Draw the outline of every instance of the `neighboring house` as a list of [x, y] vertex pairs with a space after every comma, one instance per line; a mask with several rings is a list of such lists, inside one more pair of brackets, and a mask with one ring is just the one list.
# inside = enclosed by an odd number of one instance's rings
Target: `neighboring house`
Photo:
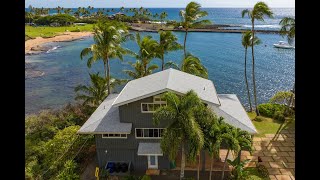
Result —
[[108, 161], [130, 161], [135, 170], [160, 169], [169, 169], [170, 163], [168, 159], [162, 152], [160, 146], [160, 140], [164, 129], [170, 122], [162, 122], [157, 126], [153, 125], [152, 115], [154, 111], [157, 107], [166, 105], [166, 102], [159, 95], [168, 91], [182, 95], [190, 90], [194, 90], [198, 95], [216, 114], [225, 118], [225, 122], [254, 134], [257, 132], [241, 103], [235, 94], [217, 94], [216, 90], [212, 81], [173, 69], [169, 69], [156, 73], [128, 82], [119, 94], [110, 94], [104, 101], [95, 111], [78, 132], [80, 134], [94, 134], [96, 141], [96, 148], [99, 167], [104, 167]]

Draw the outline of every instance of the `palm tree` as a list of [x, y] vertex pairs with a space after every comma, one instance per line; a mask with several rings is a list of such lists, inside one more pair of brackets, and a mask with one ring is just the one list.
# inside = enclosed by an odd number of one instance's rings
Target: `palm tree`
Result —
[[152, 72], [158, 68], [159, 67], [155, 64], [148, 66], [146, 71], [145, 72], [144, 66], [141, 60], [136, 60], [136, 62], [135, 63], [129, 62], [129, 63], [132, 67], [135, 70], [123, 70], [123, 72], [130, 76], [132, 79], [136, 79], [152, 74]]
[[222, 135], [222, 139], [226, 144], [228, 149], [226, 157], [224, 163], [223, 169], [222, 176], [221, 180], [223, 180], [224, 176], [224, 173], [227, 162], [227, 160], [230, 150], [234, 150], [234, 154], [238, 154], [238, 157], [240, 161], [241, 154], [241, 150], [244, 149], [251, 151], [252, 143], [252, 139], [250, 134], [246, 131], [244, 131], [239, 128], [234, 128], [233, 126], [229, 125], [229, 128], [226, 128], [226, 132]]
[[152, 16], [156, 19], [160, 16], [158, 15], [160, 14], [156, 13]]
[[143, 7], [140, 7], [139, 10], [140, 13], [142, 14], [144, 10]]
[[121, 13], [122, 12], [124, 11], [124, 7], [122, 6], [120, 9]]
[[58, 14], [61, 14], [61, 7], [59, 6], [56, 8], [55, 8]]
[[[77, 94], [75, 98], [75, 100], [83, 100], [83, 105], [88, 105], [92, 107], [96, 107], [101, 104], [106, 97], [110, 94], [108, 90], [107, 89], [107, 81], [108, 80], [103, 77], [99, 76], [99, 72], [95, 74], [90, 74], [91, 86], [79, 85], [75, 87], [75, 91]], [[120, 85], [126, 82], [125, 80], [115, 79], [111, 77], [110, 83], [111, 87], [111, 89], [115, 88], [118, 85]], [[78, 94], [81, 90], [82, 94]]]
[[[213, 157], [218, 157], [219, 152], [219, 148], [215, 148], [218, 144], [220, 148], [220, 144], [215, 140], [219, 137], [218, 131], [214, 128], [219, 124], [218, 120], [219, 120], [212, 110], [209, 108], [205, 106], [198, 106], [200, 107], [196, 107], [194, 114], [196, 120], [202, 130], [202, 131], [204, 135], [204, 144], [203, 148], [204, 150], [208, 150], [211, 157], [212, 157], [212, 162], [210, 163], [213, 163]], [[198, 158], [197, 179], [199, 180], [200, 176], [200, 154], [199, 154]], [[210, 177], [211, 179], [211, 174]]]
[[185, 59], [187, 55], [186, 50], [186, 43], [188, 31], [188, 29], [193, 27], [199, 25], [209, 24], [211, 22], [208, 20], [198, 20], [201, 18], [208, 15], [209, 14], [205, 11], [200, 11], [201, 5], [195, 2], [191, 2], [186, 6], [185, 10], [180, 10], [180, 12], [179, 14], [181, 18], [181, 23], [185, 30], [184, 45], [184, 53]]
[[[250, 94], [248, 83], [247, 74], [247, 48], [251, 46], [252, 46], [252, 39], [251, 41], [252, 36], [252, 32], [251, 31], [247, 31], [242, 34], [242, 44], [245, 49], [245, 61], [244, 66], [245, 64], [245, 69], [244, 73], [246, 85], [248, 100], [250, 107], [250, 112], [252, 112], [253, 111], [252, 106]], [[253, 42], [255, 46], [261, 43], [260, 39], [257, 38], [259, 37], [253, 37], [255, 38]]]
[[207, 148], [211, 157], [211, 163], [210, 167], [209, 180], [213, 179], [212, 178], [212, 175], [213, 163], [216, 158], [220, 158], [219, 156], [221, 144], [222, 142], [222, 136], [226, 131], [227, 128], [229, 128], [228, 124], [227, 124], [223, 122], [223, 118], [221, 116], [220, 118], [214, 117], [214, 119], [212, 120], [210, 125], [208, 129], [209, 132], [207, 133], [205, 141], [205, 146], [207, 146]]
[[288, 17], [284, 17], [280, 22], [279, 24], [281, 25], [280, 33], [282, 36], [286, 35], [288, 40], [288, 42], [290, 45], [293, 41], [295, 37], [295, 18]]
[[68, 8], [64, 10], [65, 15], [66, 14], [70, 14], [72, 11], [72, 9], [70, 8]]
[[34, 11], [34, 9], [31, 4], [30, 6], [29, 4], [28, 8], [30, 13], [33, 13]]
[[208, 72], [204, 65], [202, 64], [200, 59], [199, 58], [192, 55], [193, 54], [188, 53], [185, 59], [183, 59], [180, 65], [178, 65], [175, 63], [171, 61], [170, 61], [165, 64], [165, 68], [174, 68], [190, 74], [191, 74], [201, 77], [208, 79]]
[[224, 179], [224, 176], [225, 168], [227, 164], [227, 159], [229, 155], [230, 151], [231, 150], [232, 150], [237, 154], [240, 149], [239, 143], [234, 135], [235, 133], [234, 134], [235, 129], [233, 127], [229, 126], [229, 128], [224, 129], [226, 130], [221, 136], [223, 143], [224, 141], [226, 145], [228, 150], [225, 158], [224, 163], [221, 179], [222, 180]]
[[252, 73], [253, 83], [254, 95], [255, 109], [258, 116], [260, 115], [258, 108], [256, 90], [255, 77], [255, 73], [254, 69], [255, 65], [254, 56], [254, 42], [253, 42], [255, 38], [254, 24], [255, 20], [264, 21], [264, 16], [267, 16], [271, 18], [273, 17], [273, 13], [269, 7], [268, 6], [268, 5], [263, 2], [257, 2], [252, 10], [246, 9], [242, 11], [242, 17], [243, 17], [247, 14], [250, 19], [251, 19], [252, 27], [252, 39], [251, 37], [252, 45], [251, 47], [252, 51]]
[[[92, 64], [93, 63], [99, 60], [102, 60], [104, 65], [104, 73], [106, 79], [110, 79], [110, 59], [119, 58], [117, 59], [123, 60], [123, 55], [127, 54], [132, 52], [127, 49], [121, 47], [121, 44], [126, 41], [129, 34], [127, 28], [123, 23], [117, 22], [99, 22], [94, 28], [94, 35], [93, 37], [95, 44], [93, 44], [89, 47], [83, 49], [80, 55], [82, 61], [84, 56], [90, 55], [92, 56], [88, 58], [87, 65], [90, 69]], [[110, 92], [110, 83], [108, 80], [108, 92]]]
[[148, 67], [147, 67], [148, 65], [151, 61], [154, 58], [158, 55], [159, 45], [157, 41], [153, 39], [152, 40], [152, 36], [144, 36], [142, 40], [139, 33], [136, 33], [136, 41], [139, 47], [139, 51], [137, 55], [136, 53], [136, 59], [141, 60], [141, 63], [142, 61], [144, 71], [145, 71], [143, 76], [145, 76], [149, 73], [147, 73]]
[[25, 18], [29, 20], [29, 24], [30, 26], [32, 21], [34, 16], [31, 12], [25, 11]]
[[191, 90], [187, 92], [184, 96], [178, 96], [172, 92], [168, 92], [163, 95], [167, 102], [167, 105], [162, 107], [158, 108], [154, 114], [153, 118], [156, 125], [163, 121], [170, 122], [170, 124], [165, 130], [162, 138], [160, 144], [162, 151], [167, 154], [170, 160], [174, 160], [181, 148], [181, 166], [180, 179], [184, 178], [184, 172], [186, 160], [186, 154], [189, 160], [194, 160], [199, 153], [204, 143], [204, 139], [202, 131], [194, 116], [194, 111], [195, 107], [204, 106], [202, 102], [195, 92]]
[[177, 41], [179, 39], [170, 31], [160, 31], [159, 34], [160, 34], [159, 49], [159, 55], [162, 62], [162, 70], [164, 70], [164, 63], [165, 65], [164, 59], [164, 55], [171, 51], [175, 51], [183, 48], [182, 47]]
[[161, 21], [163, 21], [165, 19], [167, 19], [165, 18], [169, 15], [165, 12], [160, 13], [160, 17], [159, 15]]

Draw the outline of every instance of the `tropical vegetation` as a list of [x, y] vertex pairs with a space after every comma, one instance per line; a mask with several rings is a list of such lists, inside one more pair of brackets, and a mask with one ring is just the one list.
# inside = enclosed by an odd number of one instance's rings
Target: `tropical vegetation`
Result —
[[294, 40], [295, 36], [295, 18], [289, 17], [284, 17], [280, 22], [279, 24], [281, 25], [280, 34], [287, 37], [287, 38], [289, 45], [290, 43], [291, 45]]
[[208, 24], [212, 23], [208, 20], [199, 20], [203, 17], [208, 15], [209, 14], [205, 11], [201, 11], [201, 6], [199, 3], [193, 2], [188, 3], [188, 4], [184, 10], [180, 10], [180, 12], [179, 14], [181, 18], [181, 20], [180, 25], [185, 29], [184, 46], [183, 44], [184, 52], [184, 58], [186, 58], [187, 57], [186, 44], [188, 32], [189, 28], [196, 27], [202, 25]]
[[[158, 64], [153, 64], [153, 60], [157, 58], [161, 59], [161, 70], [171, 67], [204, 78], [208, 78], [208, 71], [199, 58], [186, 51], [186, 42], [189, 29], [211, 23], [210, 21], [201, 19], [207, 15], [207, 11], [201, 11], [201, 5], [195, 2], [190, 2], [185, 9], [180, 11], [181, 22], [179, 23], [185, 30], [183, 47], [179, 44], [176, 36], [170, 31], [158, 31], [159, 41], [150, 36], [141, 36], [139, 32], [134, 35], [129, 33], [129, 29], [124, 22], [146, 21], [159, 18], [163, 22], [166, 18], [168, 13], [153, 14], [147, 9], [142, 7], [126, 9], [122, 6], [118, 12], [131, 12], [132, 16], [116, 14], [113, 21], [108, 13], [117, 11], [113, 8], [109, 9], [99, 8], [97, 12], [92, 13], [93, 7], [79, 7], [76, 11], [58, 6], [53, 9], [58, 14], [54, 15], [47, 15], [51, 9], [29, 7], [29, 11], [25, 12], [26, 21], [30, 24], [34, 22], [38, 25], [48, 25], [55, 22], [64, 27], [38, 27], [26, 26], [26, 38], [32, 38], [38, 36], [53, 36], [61, 32], [77, 30], [81, 31], [93, 29], [94, 44], [82, 50], [80, 54], [80, 59], [87, 57], [87, 65], [89, 69], [96, 61], [102, 61], [104, 73], [100, 77], [99, 72], [90, 74], [90, 85], [78, 85], [75, 89], [77, 104], [67, 106], [62, 109], [54, 111], [44, 111], [37, 115], [26, 116], [26, 159], [26, 179], [78, 179], [82, 164], [90, 154], [90, 148], [94, 147], [94, 141], [92, 136], [80, 136], [76, 134], [80, 127], [88, 118], [99, 104], [120, 85], [128, 81], [111, 76], [110, 60], [115, 59], [124, 60], [125, 54], [135, 57], [135, 62], [128, 62], [132, 69], [122, 71], [132, 79], [136, 79], [149, 75], [158, 70]], [[198, 157], [198, 168], [197, 179], [199, 179], [200, 163], [200, 152], [204, 150], [209, 152], [211, 159], [209, 179], [212, 179], [212, 169], [214, 161], [220, 160], [219, 156], [220, 148], [227, 148], [227, 155], [224, 160], [224, 165], [221, 180], [225, 175], [225, 170], [228, 164], [233, 166], [230, 178], [237, 179], [247, 179], [252, 171], [244, 167], [247, 161], [240, 161], [241, 150], [251, 150], [252, 138], [248, 133], [225, 123], [223, 118], [219, 117], [206, 106], [194, 91], [190, 91], [183, 95], [178, 95], [169, 91], [161, 96], [166, 99], [167, 105], [158, 108], [153, 117], [154, 124], [168, 123], [161, 140], [161, 149], [173, 162], [181, 151], [180, 179], [184, 178], [184, 170], [187, 162], [196, 162]], [[265, 16], [272, 17], [272, 11], [264, 2], [258, 2], [251, 11], [247, 9], [242, 12], [242, 16], [248, 15], [252, 24], [252, 29], [242, 35], [242, 44], [245, 50], [245, 60], [244, 75], [250, 108], [252, 112], [251, 96], [247, 78], [247, 49], [251, 46], [252, 56], [252, 67], [253, 93], [256, 113], [248, 112], [260, 134], [275, 132], [285, 128], [295, 120], [293, 107], [294, 99], [294, 92], [279, 92], [272, 97], [269, 103], [257, 104], [255, 77], [255, 70], [254, 47], [261, 42], [255, 34], [255, 20], [263, 21]], [[292, 39], [294, 38], [295, 24], [293, 19], [285, 18], [280, 22], [282, 34]], [[179, 64], [165, 59], [165, 55], [169, 52], [184, 48], [183, 60]], [[140, 49], [135, 53], [123, 47], [123, 43], [134, 39]], [[83, 26], [68, 26], [76, 21], [96, 23]], [[233, 162], [227, 159], [231, 151], [237, 156]], [[151, 179], [147, 176], [139, 177], [129, 176], [125, 179]], [[46, 30], [55, 32], [52, 34], [45, 33]]]
[[175, 62], [171, 61], [170, 61], [165, 64], [165, 68], [172, 68], [177, 69], [184, 72], [195, 75], [201, 77], [208, 79], [208, 72], [206, 68], [201, 62], [201, 60], [197, 57], [193, 56], [192, 54], [188, 53], [186, 57], [181, 61], [180, 65], [177, 65]]
[[184, 170], [187, 156], [188, 160], [195, 161], [196, 157], [200, 152], [204, 144], [204, 136], [200, 126], [195, 118], [194, 112], [196, 107], [205, 106], [194, 91], [189, 91], [183, 96], [178, 96], [174, 93], [168, 92], [163, 95], [167, 102], [167, 106], [160, 107], [154, 114], [153, 118], [156, 125], [162, 122], [170, 122], [170, 124], [165, 130], [162, 138], [160, 144], [162, 151], [168, 156], [170, 160], [175, 160], [176, 156], [181, 148], [181, 166], [180, 179], [184, 178]]
[[[247, 49], [252, 46], [252, 38], [253, 38], [252, 33], [251, 31], [247, 31], [242, 34], [242, 44], [245, 49], [245, 55], [244, 70], [245, 84], [246, 82], [247, 95], [249, 104], [250, 112], [254, 111], [253, 110], [252, 108], [251, 97], [250, 91], [248, 83], [247, 72]], [[261, 41], [257, 38], [259, 37], [254, 37], [255, 39], [253, 41], [254, 44], [253, 45], [257, 45], [261, 43]]]
[[[90, 74], [91, 86], [82, 85], [78, 85], [75, 89], [76, 95], [75, 100], [82, 100], [82, 104], [85, 106], [88, 106], [93, 108], [97, 108], [110, 93], [107, 88], [107, 84], [108, 80], [104, 77], [100, 77], [99, 72], [95, 74]], [[126, 80], [116, 79], [115, 79], [111, 77], [110, 82], [110, 89], [111, 91], [117, 86], [122, 84], [126, 82]], [[81, 94], [78, 92], [82, 92]]]
[[93, 136], [81, 136], [76, 134], [80, 127], [87, 119], [93, 111], [86, 108], [79, 104], [74, 105], [68, 105], [59, 110], [43, 111], [37, 115], [27, 115], [25, 122], [25, 168], [25, 175], [26, 179], [78, 179], [81, 169], [85, 165], [86, 159], [93, 156], [95, 152], [89, 149], [94, 148], [94, 140]]
[[161, 70], [164, 70], [165, 60], [164, 58], [165, 54], [166, 54], [171, 51], [175, 51], [180, 49], [183, 47], [176, 41], [178, 40], [176, 36], [170, 31], [160, 31], [159, 34], [160, 36], [158, 53], [161, 60]]
[[264, 21], [264, 16], [270, 17], [271, 18], [273, 17], [273, 13], [266, 3], [262, 2], [257, 2], [254, 6], [252, 10], [246, 9], [242, 11], [242, 16], [243, 18], [246, 14], [250, 18], [252, 26], [251, 32], [252, 32], [251, 44], [252, 56], [252, 74], [253, 88], [253, 92], [254, 98], [255, 108], [257, 115], [260, 115], [259, 112], [258, 108], [257, 99], [255, 75], [255, 66], [254, 51], [255, 31], [254, 27], [255, 23], [255, 20], [260, 21]]
[[90, 68], [93, 63], [99, 60], [103, 60], [105, 78], [107, 79], [107, 88], [108, 92], [111, 92], [110, 79], [111, 79], [110, 72], [110, 59], [116, 59], [123, 60], [123, 55], [127, 54], [132, 52], [131, 51], [122, 47], [121, 44], [127, 40], [130, 35], [128, 31], [126, 26], [122, 23], [118, 22], [114, 22], [102, 21], [97, 24], [94, 28], [94, 34], [93, 38], [95, 43], [88, 47], [82, 50], [80, 56], [82, 60], [84, 56], [90, 55], [87, 61], [87, 66]]

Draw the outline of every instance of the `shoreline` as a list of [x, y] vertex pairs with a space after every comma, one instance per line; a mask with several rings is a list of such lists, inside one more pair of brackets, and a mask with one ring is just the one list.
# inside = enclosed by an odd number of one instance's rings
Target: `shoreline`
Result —
[[[239, 29], [227, 29], [209, 28], [205, 29], [205, 28], [197, 29], [189, 29], [188, 32], [204, 32], [221, 33], [242, 33], [249, 30]], [[130, 28], [131, 31], [142, 32], [158, 32], [158, 30], [147, 28], [143, 28], [131, 26]], [[255, 30], [256, 33], [276, 34], [278, 34], [281, 32], [274, 30]], [[161, 30], [166, 31], [183, 32], [185, 32], [185, 30], [181, 29], [166, 29], [164, 28]]]
[[[38, 37], [25, 41], [25, 55], [30, 55], [39, 53], [49, 50], [42, 46], [44, 43], [55, 42], [66, 42], [78, 40], [88, 36], [92, 36], [94, 32], [65, 32], [63, 33], [56, 35], [58, 36], [48, 38]], [[241, 33], [246, 31], [248, 30], [238, 29], [222, 29], [215, 27], [217, 28], [211, 28], [191, 29], [187, 30], [190, 32], [209, 32], [228, 33]], [[147, 24], [143, 24], [144, 27], [130, 26], [130, 31], [143, 32], [158, 32], [160, 28], [161, 29], [165, 31], [184, 32], [186, 31], [182, 29], [161, 28], [161, 27], [156, 29], [150, 28]], [[259, 33], [263, 33], [272, 34], [279, 33], [279, 31], [271, 30], [255, 30], [255, 32]], [[219, 25], [222, 26], [229, 26], [227, 25]]]
[[66, 42], [78, 40], [88, 36], [92, 36], [94, 34], [91, 32], [65, 32], [53, 37], [48, 38], [38, 37], [25, 41], [25, 55], [29, 55], [46, 51], [42, 46], [44, 43], [55, 42]]

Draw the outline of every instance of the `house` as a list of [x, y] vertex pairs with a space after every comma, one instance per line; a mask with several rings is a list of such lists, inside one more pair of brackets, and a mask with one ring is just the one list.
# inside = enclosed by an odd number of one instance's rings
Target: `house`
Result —
[[105, 167], [108, 161], [121, 162], [131, 162], [135, 170], [160, 169], [170, 169], [170, 164], [169, 160], [162, 152], [160, 146], [160, 140], [164, 129], [170, 122], [160, 122], [159, 126], [154, 126], [152, 118], [154, 110], [158, 107], [166, 105], [166, 101], [161, 98], [160, 94], [170, 91], [182, 95], [190, 90], [194, 90], [205, 104], [206, 103], [218, 115], [224, 117], [226, 122], [234, 126], [247, 131], [252, 134], [257, 133], [256, 129], [252, 123], [243, 107], [235, 94], [217, 94], [215, 87], [212, 81], [173, 69], [167, 69], [141, 78], [129, 81], [119, 94], [110, 94], [95, 111], [78, 132], [80, 134], [95, 134], [98, 163], [100, 167]]

